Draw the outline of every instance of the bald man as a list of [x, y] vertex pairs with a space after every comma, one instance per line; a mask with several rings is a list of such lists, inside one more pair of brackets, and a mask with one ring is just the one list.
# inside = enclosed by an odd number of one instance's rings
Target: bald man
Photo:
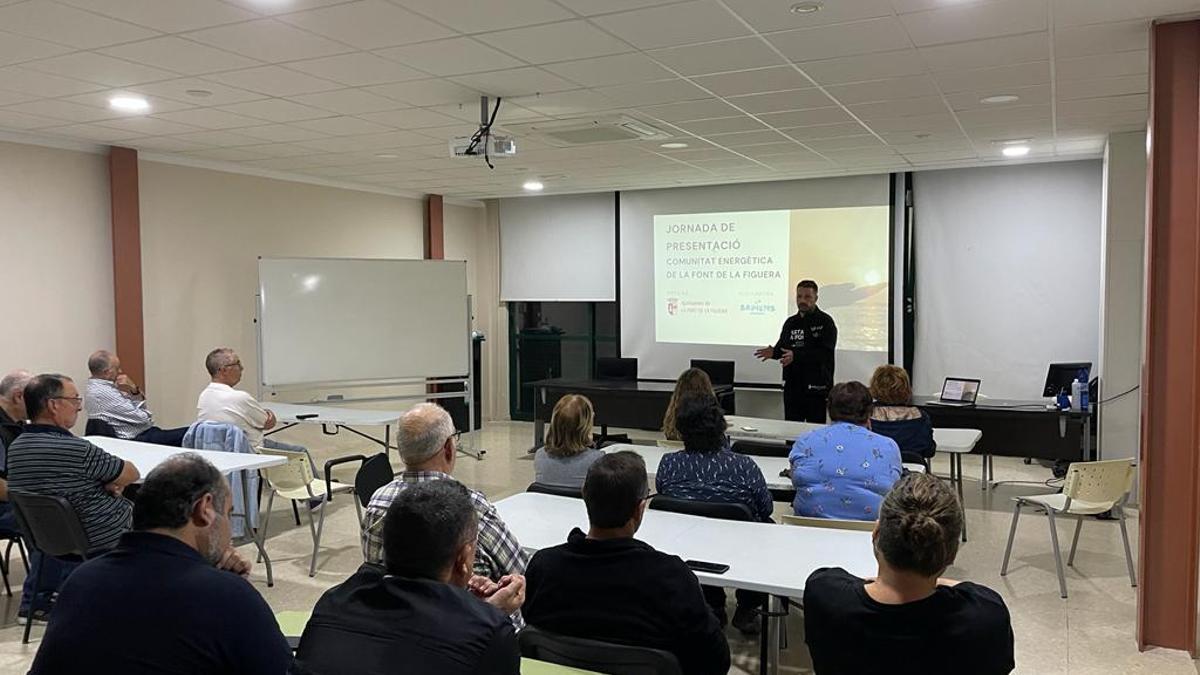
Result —
[[33, 376], [29, 371], [17, 369], [7, 374], [0, 381], [0, 442], [6, 449], [22, 433], [27, 419], [27, 413], [24, 400], [24, 387]]
[[162, 429], [154, 425], [153, 415], [149, 409], [142, 389], [121, 369], [121, 362], [117, 355], [107, 350], [98, 350], [89, 357], [88, 366], [91, 376], [87, 383], [85, 403], [89, 418], [102, 420], [111, 426], [119, 438], [175, 447], [180, 447], [188, 428]]

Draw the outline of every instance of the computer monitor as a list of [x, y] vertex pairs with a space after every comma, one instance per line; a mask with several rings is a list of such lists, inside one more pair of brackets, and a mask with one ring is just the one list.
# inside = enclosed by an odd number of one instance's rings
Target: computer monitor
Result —
[[637, 358], [602, 357], [596, 360], [596, 378], [602, 380], [637, 380], [638, 376]]
[[1062, 363], [1050, 363], [1043, 391], [1043, 397], [1056, 398], [1059, 393], [1064, 391], [1070, 394], [1072, 382], [1077, 381], [1081, 370], [1085, 371], [1084, 382], [1089, 381], [1092, 364], [1088, 362], [1066, 362]]

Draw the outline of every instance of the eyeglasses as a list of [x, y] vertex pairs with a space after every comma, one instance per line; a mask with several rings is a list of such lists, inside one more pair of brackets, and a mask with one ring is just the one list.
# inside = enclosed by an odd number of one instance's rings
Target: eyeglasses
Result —
[[53, 400], [63, 400], [72, 401], [78, 407], [82, 407], [83, 397], [79, 396], [72, 397], [58, 396], [50, 397]]
[[647, 500], [651, 500], [655, 497], [658, 496], [658, 493], [650, 491], [642, 498], [643, 501]]
[[242, 362], [239, 360], [231, 364], [229, 364], [223, 367], [230, 368], [234, 368], [243, 369], [243, 367]]
[[460, 444], [461, 438], [463, 432], [461, 430], [457, 430], [448, 438], [453, 440], [456, 446]]

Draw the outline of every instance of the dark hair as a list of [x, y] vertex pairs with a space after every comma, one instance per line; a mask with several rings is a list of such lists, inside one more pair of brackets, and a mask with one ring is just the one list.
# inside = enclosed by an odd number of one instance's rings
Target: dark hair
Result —
[[453, 563], [456, 553], [463, 544], [476, 538], [478, 518], [467, 488], [455, 480], [437, 480], [413, 485], [403, 490], [392, 503], [385, 516], [383, 533], [385, 566], [389, 574], [411, 578], [436, 579]]
[[677, 404], [675, 426], [688, 451], [717, 452], [725, 446], [727, 426], [723, 411], [720, 407], [716, 398], [710, 394], [687, 395]]
[[228, 485], [216, 467], [197, 453], [187, 452], [173, 455], [151, 471], [138, 491], [133, 508], [133, 526], [136, 531], [161, 528], [176, 529], [184, 526], [189, 519], [195, 502], [210, 492], [213, 496], [213, 503], [220, 516], [224, 516], [230, 494]]
[[797, 285], [797, 289], [802, 288], [807, 288], [811, 289], [814, 293], [818, 293], [819, 291], [817, 283], [813, 280], [809, 279], [801, 280]]
[[834, 422], [846, 422], [863, 425], [870, 419], [873, 407], [873, 400], [869, 389], [860, 382], [852, 381], [834, 385], [829, 393], [828, 406], [830, 420]]
[[590, 524], [599, 528], [615, 528], [624, 526], [634, 515], [640, 502], [648, 496], [649, 490], [645, 460], [639, 455], [628, 450], [606, 454], [594, 462], [588, 470], [582, 490]]
[[47, 373], [35, 376], [25, 385], [24, 394], [27, 418], [33, 420], [44, 412], [50, 400], [63, 394], [65, 382], [73, 380], [62, 374]]
[[694, 367], [686, 370], [678, 377], [664, 416], [662, 431], [667, 440], [681, 440], [675, 424], [676, 410], [681, 399], [690, 395], [701, 394], [716, 395], [709, 375], [703, 370]]
[[933, 475], [913, 473], [901, 478], [885, 496], [879, 510], [879, 521], [875, 545], [888, 564], [898, 569], [918, 573], [928, 577], [938, 575], [955, 560], [963, 523], [963, 512], [954, 490]]

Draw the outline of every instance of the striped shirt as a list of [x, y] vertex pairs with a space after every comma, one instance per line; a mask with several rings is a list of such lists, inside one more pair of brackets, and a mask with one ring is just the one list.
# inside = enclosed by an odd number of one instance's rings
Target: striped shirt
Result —
[[132, 528], [132, 502], [122, 497], [111, 495], [104, 487], [120, 476], [125, 462], [109, 454], [85, 439], [74, 436], [67, 430], [52, 425], [30, 424], [7, 451], [9, 489], [64, 497], [75, 510], [87, 535], [91, 551], [105, 550], [114, 547], [122, 534]]
[[120, 439], [133, 439], [153, 426], [153, 417], [143, 397], [131, 397], [119, 389], [112, 381], [96, 378], [90, 378], [87, 383], [85, 403], [89, 418], [101, 419], [111, 425]]
[[[482, 493], [468, 488], [472, 502], [479, 519], [479, 527], [474, 568], [475, 573], [496, 580], [507, 574], [523, 574], [528, 563], [528, 556], [500, 518], [496, 509]], [[436, 471], [405, 471], [395, 480], [376, 491], [372, 497], [364, 515], [363, 547], [365, 562], [383, 564], [383, 523], [387, 510], [400, 493], [409, 486], [433, 480], [456, 480], [450, 475]]]

